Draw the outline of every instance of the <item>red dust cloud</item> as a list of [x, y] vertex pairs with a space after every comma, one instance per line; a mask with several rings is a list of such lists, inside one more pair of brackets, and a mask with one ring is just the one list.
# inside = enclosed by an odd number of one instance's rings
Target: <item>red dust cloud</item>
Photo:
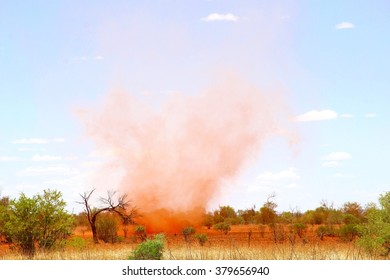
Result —
[[242, 79], [235, 77], [230, 78], [197, 95], [190, 96], [182, 94], [169, 97], [160, 109], [155, 109], [134, 96], [122, 91], [115, 91], [110, 93], [99, 108], [84, 110], [82, 116], [88, 136], [94, 141], [98, 148], [114, 151], [114, 159], [99, 171], [98, 178], [108, 175], [115, 169], [120, 170], [121, 178], [118, 186], [108, 186], [122, 193], [126, 193], [143, 216], [137, 222], [145, 225], [149, 232], [179, 232], [182, 227], [189, 225], [199, 225], [208, 202], [220, 194], [222, 181], [234, 178], [248, 161], [255, 159], [259, 154], [263, 142], [267, 137], [281, 133], [281, 118], [285, 114], [280, 93], [265, 93]]

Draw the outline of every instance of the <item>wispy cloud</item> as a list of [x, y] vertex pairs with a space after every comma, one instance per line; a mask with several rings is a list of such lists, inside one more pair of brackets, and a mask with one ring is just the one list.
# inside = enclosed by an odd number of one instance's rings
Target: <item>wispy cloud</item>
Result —
[[333, 152], [327, 155], [322, 158], [323, 161], [339, 161], [348, 160], [352, 158], [351, 154], [350, 154], [346, 152]]
[[341, 160], [342, 161], [350, 160], [352, 158], [351, 154], [350, 154], [346, 152], [333, 152], [321, 158], [322, 161], [324, 161], [322, 165], [322, 167], [329, 168], [334, 168], [342, 166]]
[[38, 154], [34, 155], [31, 159], [31, 161], [41, 161], [39, 162], [46, 161], [57, 161], [62, 159], [63, 158], [59, 156], [55, 156], [43, 155]]
[[201, 18], [202, 21], [210, 22], [211, 21], [231, 21], [235, 22], [239, 20], [239, 17], [238, 17], [231, 13], [223, 14], [217, 13], [213, 13], [211, 14], [210, 14], [206, 17]]
[[65, 142], [65, 139], [63, 138], [58, 137], [56, 138], [55, 138], [51, 141], [61, 143]]
[[369, 113], [365, 114], [365, 117], [368, 118], [373, 118], [377, 117], [377, 114], [375, 113]]
[[40, 138], [33, 138], [27, 139], [23, 138], [25, 139], [19, 139], [12, 142], [15, 144], [46, 144], [50, 142], [46, 139]]
[[40, 176], [57, 175], [61, 175], [65, 176], [74, 175], [79, 173], [79, 169], [72, 168], [65, 166], [51, 166], [47, 167], [28, 167], [17, 174], [20, 176]]
[[339, 115], [338, 114], [338, 113], [332, 110], [327, 109], [325, 110], [313, 110], [303, 114], [296, 117], [295, 117], [294, 121], [299, 122], [310, 122], [314, 121], [331, 120], [337, 119]]
[[354, 24], [353, 24], [349, 22], [342, 22], [340, 23], [339, 23], [335, 25], [335, 29], [350, 29], [355, 27]]
[[19, 161], [20, 159], [19, 157], [13, 156], [0, 156], [0, 162], [10, 162]]
[[301, 177], [298, 173], [298, 169], [293, 167], [289, 167], [289, 168], [282, 170], [278, 172], [271, 172], [269, 171], [259, 174], [256, 179], [257, 182], [248, 186], [247, 189], [250, 192], [256, 192], [260, 191], [264, 193], [265, 192], [269, 192], [273, 191], [282, 192], [282, 190], [293, 189], [299, 189], [303, 187], [297, 183]]
[[36, 152], [40, 151], [44, 151], [47, 149], [43, 148], [35, 148], [25, 147], [21, 147], [17, 149], [19, 152], [34, 151]]

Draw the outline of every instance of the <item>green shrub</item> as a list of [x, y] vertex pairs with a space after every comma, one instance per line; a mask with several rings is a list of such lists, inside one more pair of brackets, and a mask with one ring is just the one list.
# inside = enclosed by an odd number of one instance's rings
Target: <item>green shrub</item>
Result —
[[221, 231], [225, 234], [229, 234], [228, 233], [231, 229], [231, 227], [229, 223], [223, 222], [219, 222], [221, 223], [218, 223], [214, 225], [214, 229]]
[[325, 226], [321, 225], [323, 226], [319, 226], [316, 231], [318, 237], [322, 240], [323, 240], [325, 236], [332, 237], [336, 236], [336, 232], [333, 227]]
[[135, 229], [135, 234], [140, 238], [141, 242], [146, 241], [147, 238], [146, 229], [144, 226], [140, 225], [138, 225]]
[[305, 236], [306, 230], [306, 226], [307, 228], [306, 224], [300, 223], [296, 223], [292, 225], [291, 224], [291, 228], [293, 232], [297, 234], [300, 238], [303, 238]]
[[361, 238], [357, 241], [359, 245], [374, 257], [381, 256], [388, 256], [390, 252], [390, 192], [388, 192], [384, 195], [381, 195], [379, 200], [381, 208], [374, 206], [367, 210], [367, 222], [363, 224], [357, 226]]
[[282, 224], [278, 224], [272, 223], [269, 225], [272, 233], [273, 238], [275, 243], [281, 243], [285, 240], [286, 236], [285, 232], [284, 227]]
[[131, 260], [161, 260], [163, 256], [164, 247], [165, 239], [165, 235], [163, 234], [157, 234], [154, 239], [149, 239], [139, 244], [132, 254], [130, 255], [128, 259]]
[[197, 239], [200, 245], [203, 246], [208, 240], [208, 238], [206, 234], [202, 233], [200, 234], [195, 234], [195, 239]]
[[109, 215], [102, 215], [98, 220], [96, 224], [98, 238], [102, 240], [106, 243], [113, 243], [117, 242], [118, 235], [117, 234], [118, 229], [117, 224], [115, 219]]
[[86, 247], [86, 241], [81, 237], [75, 236], [68, 240], [67, 239], [66, 245], [70, 247], [72, 247], [76, 249], [85, 249]]
[[33, 257], [35, 253], [37, 244], [41, 249], [48, 250], [53, 248], [64, 240], [70, 235], [73, 228], [73, 218], [65, 209], [66, 204], [62, 197], [61, 191], [44, 190], [42, 195], [36, 195], [31, 198], [22, 193], [18, 199], [15, 199], [10, 202], [6, 212], [2, 214], [3, 222], [4, 223], [2, 233], [10, 239], [17, 246], [21, 249], [21, 252], [29, 257]]
[[356, 225], [354, 224], [346, 224], [342, 226], [337, 230], [337, 233], [340, 239], [344, 241], [352, 241], [357, 237], [359, 233]]
[[192, 227], [187, 227], [183, 229], [182, 232], [183, 235], [186, 242], [187, 244], [190, 240], [191, 234], [192, 236], [195, 232], [195, 229]]

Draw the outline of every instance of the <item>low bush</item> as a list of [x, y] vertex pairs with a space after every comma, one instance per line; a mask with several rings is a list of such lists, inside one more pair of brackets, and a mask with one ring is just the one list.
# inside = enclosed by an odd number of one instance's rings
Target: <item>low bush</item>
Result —
[[221, 223], [218, 223], [214, 225], [214, 229], [222, 231], [225, 235], [228, 234], [228, 233], [231, 229], [231, 227], [229, 223], [223, 222], [219, 222]]
[[359, 234], [357, 226], [354, 224], [345, 224], [338, 229], [337, 233], [339, 237], [342, 241], [353, 241], [358, 235]]
[[323, 240], [325, 236], [332, 237], [333, 237], [337, 235], [336, 232], [333, 227], [327, 226], [319, 226], [316, 231], [317, 236], [321, 239], [319, 240]]
[[163, 256], [164, 247], [165, 239], [165, 235], [163, 234], [157, 234], [154, 239], [148, 239], [137, 246], [133, 253], [129, 256], [128, 260], [161, 260]]
[[77, 249], [85, 249], [86, 247], [86, 241], [81, 237], [75, 236], [68, 240], [67, 239], [66, 246], [68, 246]]
[[140, 225], [138, 225], [135, 229], [135, 234], [140, 238], [141, 242], [145, 241], [147, 240], [147, 236], [146, 229], [144, 226]]
[[195, 233], [195, 229], [192, 227], [187, 227], [182, 230], [182, 233], [187, 244], [188, 242], [189, 244], [191, 236]]
[[200, 245], [203, 246], [208, 240], [208, 238], [206, 234], [202, 233], [200, 234], [195, 234], [195, 239], [197, 239]]
[[117, 233], [118, 229], [116, 221], [113, 217], [109, 216], [103, 216], [98, 219], [98, 220], [96, 224], [98, 238], [106, 243], [114, 243], [118, 241], [117, 239], [118, 237]]

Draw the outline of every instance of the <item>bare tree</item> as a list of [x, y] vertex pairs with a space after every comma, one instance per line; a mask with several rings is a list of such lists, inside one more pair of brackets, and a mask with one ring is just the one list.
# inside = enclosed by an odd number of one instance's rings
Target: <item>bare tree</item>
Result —
[[95, 190], [96, 189], [92, 189], [91, 191], [80, 194], [82, 201], [77, 203], [84, 205], [84, 210], [91, 228], [93, 236], [93, 239], [95, 244], [99, 243], [97, 234], [96, 221], [99, 214], [105, 212], [113, 212], [119, 215], [122, 220], [124, 225], [132, 224], [134, 218], [138, 216], [138, 212], [135, 207], [131, 206], [131, 202], [127, 198], [126, 194], [120, 196], [116, 199], [114, 199], [116, 192], [110, 191], [107, 192], [107, 198], [100, 197], [100, 201], [104, 204], [100, 208], [92, 207], [91, 208], [90, 199]]

